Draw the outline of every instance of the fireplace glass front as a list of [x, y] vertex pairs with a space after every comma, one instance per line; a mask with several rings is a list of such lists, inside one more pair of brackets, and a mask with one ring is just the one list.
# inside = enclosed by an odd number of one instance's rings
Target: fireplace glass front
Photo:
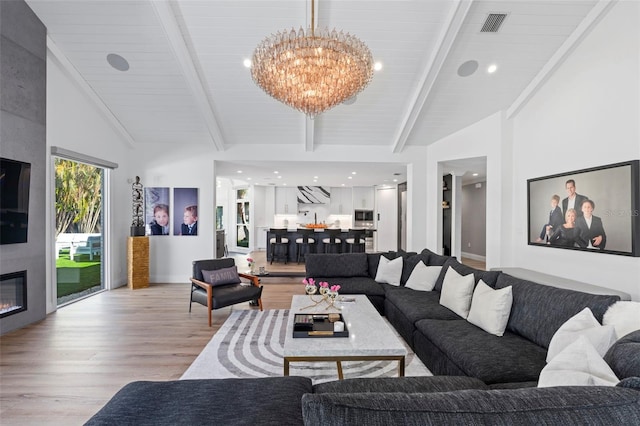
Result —
[[27, 309], [26, 275], [27, 271], [21, 271], [12, 273], [4, 274], [0, 275], [0, 318], [4, 317], [24, 311]]

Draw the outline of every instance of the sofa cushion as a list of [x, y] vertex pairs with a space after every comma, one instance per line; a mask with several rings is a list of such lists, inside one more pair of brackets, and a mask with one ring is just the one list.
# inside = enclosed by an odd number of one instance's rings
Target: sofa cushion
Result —
[[305, 257], [305, 271], [306, 277], [311, 277], [319, 281], [318, 277], [332, 278], [333, 277], [369, 277], [367, 254], [363, 253], [346, 253], [344, 254], [307, 254]]
[[497, 383], [534, 381], [538, 379], [540, 372], [545, 365], [546, 350], [539, 346], [515, 334], [507, 332], [500, 337], [487, 333], [464, 320], [452, 321], [424, 319], [416, 323], [417, 331], [421, 333], [435, 345], [454, 363], [467, 375], [478, 378], [488, 384]]
[[380, 256], [378, 267], [375, 278], [375, 281], [381, 283], [385, 283], [396, 286], [400, 285], [403, 268], [403, 257], [398, 257], [392, 260], [387, 259], [385, 256]]
[[602, 325], [613, 325], [616, 331], [617, 338], [620, 338], [632, 332], [640, 329], [640, 302], [632, 301], [618, 301], [609, 307], [603, 316]]
[[389, 302], [393, 304], [413, 323], [419, 320], [424, 319], [458, 320], [462, 318], [439, 303], [440, 292], [423, 292], [401, 287], [385, 287], [385, 296]]
[[435, 286], [435, 283], [441, 271], [442, 266], [426, 266], [421, 260], [414, 268], [405, 285], [408, 288], [421, 291], [432, 291]]
[[374, 278], [376, 277], [379, 261], [380, 256], [384, 256], [387, 260], [392, 260], [402, 256], [404, 261], [405, 260], [415, 255], [416, 253], [409, 252], [405, 252], [401, 250], [397, 252], [391, 251], [383, 253], [367, 253], [368, 263], [368, 272], [370, 277]]
[[493, 289], [480, 280], [473, 294], [471, 306], [467, 320], [487, 332], [499, 336], [503, 336], [509, 316], [512, 303], [512, 290], [510, 286], [503, 289]]
[[475, 284], [473, 274], [469, 274], [463, 276], [457, 273], [453, 268], [449, 268], [446, 274], [442, 288], [440, 299], [440, 304], [450, 309], [461, 317], [466, 319], [469, 313], [473, 293]]
[[420, 253], [428, 253], [429, 255], [429, 261], [428, 265], [431, 266], [442, 266], [451, 257], [449, 256], [444, 255], [440, 255], [427, 249], [425, 249]]
[[461, 275], [464, 276], [473, 273], [476, 285], [481, 278], [486, 284], [493, 288], [494, 288], [498, 277], [501, 273], [500, 271], [484, 271], [476, 269], [460, 263], [455, 258], [451, 257], [443, 265], [441, 273], [436, 282], [435, 289], [439, 291], [442, 289], [442, 285], [448, 268], [452, 268]]
[[469, 389], [488, 389], [488, 385], [476, 378], [461, 376], [421, 376], [419, 377], [394, 377], [372, 378], [358, 378], [334, 381], [314, 385], [313, 393], [349, 393], [372, 392], [399, 392], [408, 393], [441, 392]]
[[414, 269], [418, 263], [423, 262], [423, 264], [428, 265], [428, 261], [429, 257], [428, 253], [420, 253], [406, 258], [404, 264], [401, 280], [401, 285], [405, 285], [412, 273]]
[[378, 426], [401, 425], [512, 425], [558, 425], [581, 424], [597, 425], [620, 424], [640, 424], [640, 391], [624, 388], [580, 387], [558, 387], [554, 388], [533, 388], [498, 390], [468, 390], [449, 392], [417, 393], [353, 393], [349, 394], [337, 393], [305, 394], [301, 400], [305, 425], [361, 425]]
[[202, 270], [203, 278], [205, 282], [210, 284], [214, 287], [222, 285], [232, 284], [236, 284], [241, 283], [241, 281], [237, 270], [237, 266], [233, 266], [228, 268], [223, 268], [215, 270], [210, 271], [206, 270]]
[[503, 273], [498, 276], [495, 288], [504, 288], [512, 285], [513, 299], [511, 314], [507, 326], [507, 330], [522, 336], [548, 349], [552, 337], [562, 324], [586, 307], [590, 308], [597, 320], [601, 322], [603, 314], [611, 304], [619, 300], [618, 296], [595, 295], [544, 285], [521, 279]]
[[208, 424], [233, 425], [299, 425], [303, 422], [301, 399], [303, 394], [312, 392], [311, 379], [302, 377], [277, 377], [273, 378], [243, 379], [212, 379], [157, 382], [143, 381], [134, 382], [126, 385], [97, 413], [85, 425], [185, 425]]
[[340, 285], [341, 287], [339, 291], [340, 294], [364, 294], [368, 296], [385, 296], [385, 291], [381, 285], [371, 278], [367, 277], [318, 277], [315, 282], [326, 281], [331, 285]]
[[574, 342], [578, 340], [580, 336], [586, 337], [597, 351], [602, 358], [616, 340], [615, 334], [615, 330], [613, 326], [602, 326], [595, 318], [589, 308], [585, 308], [569, 319], [556, 331], [549, 344], [547, 356], [547, 362], [549, 362], [565, 348]]
[[621, 379], [632, 377], [640, 377], [640, 329], [627, 335], [618, 340], [608, 351], [605, 355], [604, 359], [612, 369], [618, 378]]
[[566, 347], [549, 362], [543, 369], [540, 374], [538, 387], [563, 386], [585, 386], [589, 385], [602, 386], [615, 386], [619, 381], [615, 374], [602, 358], [588, 339], [584, 336], [580, 336], [577, 340]]

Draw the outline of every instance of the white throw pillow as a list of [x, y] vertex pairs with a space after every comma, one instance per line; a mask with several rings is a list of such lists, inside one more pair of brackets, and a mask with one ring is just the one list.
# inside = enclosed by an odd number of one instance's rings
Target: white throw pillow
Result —
[[585, 336], [600, 355], [604, 356], [607, 351], [610, 347], [616, 341], [615, 330], [613, 326], [602, 326], [595, 318], [589, 308], [585, 308], [580, 312], [569, 319], [556, 331], [551, 340], [549, 346], [546, 360], [549, 362], [566, 347], [577, 340], [581, 336]]
[[468, 316], [467, 321], [479, 327], [489, 333], [498, 336], [503, 336], [509, 317], [513, 300], [512, 287], [510, 286], [500, 289], [494, 289], [488, 286], [484, 281], [480, 280], [473, 294], [470, 311]]
[[439, 303], [465, 319], [468, 317], [475, 281], [473, 273], [463, 276], [453, 269], [449, 267], [445, 275], [441, 292]]
[[390, 284], [395, 286], [399, 286], [401, 279], [403, 264], [403, 257], [398, 257], [392, 260], [387, 259], [386, 257], [381, 255], [380, 258], [375, 280], [380, 283], [385, 283]]
[[420, 261], [414, 268], [410, 276], [405, 285], [405, 287], [420, 291], [432, 291], [439, 276], [442, 268], [442, 266], [426, 266], [423, 261]]
[[585, 336], [580, 336], [577, 340], [565, 348], [544, 367], [539, 377], [538, 387], [567, 386], [614, 386], [618, 384], [619, 380], [606, 362], [605, 362]]
[[610, 325], [615, 328], [617, 339], [619, 339], [636, 330], [640, 330], [640, 302], [630, 301], [618, 301], [608, 308], [603, 317], [603, 325]]

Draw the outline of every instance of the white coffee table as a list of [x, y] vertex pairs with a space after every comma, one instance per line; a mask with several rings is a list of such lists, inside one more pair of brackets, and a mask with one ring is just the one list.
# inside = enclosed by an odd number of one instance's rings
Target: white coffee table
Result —
[[[284, 376], [289, 376], [289, 363], [297, 362], [333, 361], [337, 363], [338, 375], [339, 379], [343, 380], [343, 375], [341, 361], [395, 360], [399, 361], [398, 376], [404, 376], [407, 351], [403, 343], [373, 306], [365, 295], [347, 295], [348, 298], [355, 298], [355, 302], [345, 303], [336, 302], [337, 308], [324, 309], [328, 306], [324, 302], [313, 308], [301, 310], [312, 303], [308, 295], [294, 295], [292, 301], [288, 320], [284, 345]], [[341, 312], [349, 332], [349, 337], [327, 337], [293, 338], [293, 324], [295, 314], [300, 313], [310, 314], [315, 313], [327, 314], [333, 312]]]

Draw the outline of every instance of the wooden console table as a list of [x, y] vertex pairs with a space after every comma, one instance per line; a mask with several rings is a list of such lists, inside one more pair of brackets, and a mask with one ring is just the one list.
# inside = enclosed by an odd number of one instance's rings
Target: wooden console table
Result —
[[139, 237], [128, 237], [127, 247], [128, 267], [128, 287], [131, 289], [145, 288], [149, 286], [149, 236], [141, 236]]

